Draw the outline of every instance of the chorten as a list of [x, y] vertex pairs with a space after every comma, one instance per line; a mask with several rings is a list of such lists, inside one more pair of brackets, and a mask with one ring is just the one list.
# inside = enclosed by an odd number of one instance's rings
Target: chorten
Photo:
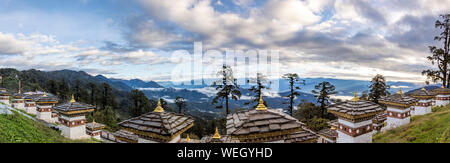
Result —
[[337, 129], [332, 127], [330, 128], [324, 129], [319, 131], [318, 134], [319, 136], [318, 143], [336, 143], [337, 134], [336, 130]]
[[114, 142], [121, 143], [138, 143], [138, 135], [135, 134], [135, 133], [122, 129], [118, 131], [117, 131], [112, 134], [114, 137]]
[[147, 113], [140, 116], [129, 119], [119, 123], [120, 126], [125, 130], [133, 133], [138, 136], [138, 143], [152, 143], [156, 142], [169, 143], [177, 143], [181, 141], [180, 135], [194, 125], [194, 120], [192, 117], [181, 114], [168, 112], [164, 111], [164, 109], [161, 105], [161, 101], [159, 99], [157, 106], [153, 112]]
[[442, 87], [440, 88], [434, 89], [433, 92], [437, 94], [436, 95], [434, 99], [435, 101], [435, 105], [438, 106], [444, 106], [449, 104], [450, 102], [450, 88], [445, 88], [442, 84]]
[[219, 132], [218, 128], [216, 126], [215, 133], [211, 136], [205, 136], [199, 141], [202, 143], [239, 143], [239, 140], [233, 138], [229, 135], [220, 135]]
[[25, 110], [25, 101], [23, 97], [24, 95], [22, 94], [20, 88], [18, 92], [19, 93], [14, 94], [13, 96], [13, 100], [12, 104], [14, 108], [22, 110]]
[[387, 120], [387, 114], [385, 113], [381, 113], [379, 114], [373, 118], [373, 126], [374, 130], [373, 128], [374, 133], [377, 133], [381, 131], [385, 126], [385, 124]]
[[371, 101], [361, 100], [357, 97], [357, 93], [355, 92], [353, 99], [347, 101], [334, 104], [327, 107], [327, 111], [333, 114], [338, 117], [337, 139], [336, 142], [339, 143], [372, 143], [372, 136], [373, 124], [372, 119], [378, 114], [384, 112], [385, 109], [381, 106]]
[[422, 89], [412, 93], [411, 96], [420, 100], [415, 104], [414, 109], [413, 116], [418, 115], [424, 115], [432, 112], [431, 108], [432, 106], [432, 101], [433, 99], [436, 95], [436, 93], [426, 90], [425, 87], [422, 87]]
[[0, 88], [0, 102], [5, 104], [8, 105], [10, 104], [10, 98], [11, 94], [8, 92], [7, 91], [5, 88]]
[[286, 139], [291, 138], [291, 135], [297, 132], [303, 131], [302, 127], [304, 124], [300, 122], [296, 119], [280, 111], [274, 109], [270, 109], [265, 106], [263, 101], [262, 96], [260, 96], [259, 103], [255, 109], [243, 111], [239, 111], [233, 114], [228, 115], [227, 118], [226, 129], [227, 127], [227, 135], [233, 136], [231, 138], [237, 139], [241, 142], [253, 143], [254, 142], [276, 142], [283, 143]]
[[24, 109], [27, 113], [31, 114], [36, 115], [37, 111], [37, 106], [35, 100], [37, 98], [41, 96], [39, 95], [29, 94], [25, 94], [25, 92], [23, 97], [25, 105], [24, 104]]
[[53, 106], [58, 103], [58, 98], [57, 98], [54, 96], [46, 96], [48, 95], [44, 92], [45, 93], [41, 96], [36, 98], [37, 110], [36, 117], [47, 122], [52, 123], [56, 122], [57, 120], [58, 119], [53, 116]]
[[[54, 110], [58, 112], [60, 116], [59, 117], [58, 119], [60, 123], [59, 128], [61, 131], [62, 135], [68, 138], [73, 139], [84, 139], [89, 138], [86, 131], [86, 119], [85, 115], [90, 112], [94, 112], [94, 106], [76, 101], [73, 95], [72, 94], [72, 99], [68, 102], [58, 105], [54, 107]], [[96, 126], [91, 126], [94, 127]]]
[[101, 140], [102, 131], [106, 126], [103, 124], [95, 122], [95, 120], [92, 121], [94, 122], [88, 123], [86, 125], [86, 134], [98, 140]]
[[[398, 92], [395, 94], [380, 98], [378, 103], [385, 105], [387, 108], [387, 125], [384, 129], [391, 129], [403, 125], [410, 123], [411, 109], [418, 101], [418, 100], [414, 98], [404, 94], [403, 93], [400, 88]], [[378, 120], [377, 117], [376, 120]]]

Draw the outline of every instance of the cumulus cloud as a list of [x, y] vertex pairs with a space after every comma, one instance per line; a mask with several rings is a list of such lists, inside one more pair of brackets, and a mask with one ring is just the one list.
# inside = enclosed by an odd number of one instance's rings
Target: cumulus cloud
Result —
[[[434, 44], [433, 38], [436, 33], [433, 24], [439, 14], [450, 12], [450, 0], [418, 0], [414, 1], [406, 0], [383, 0], [379, 1], [363, 0], [327, 0], [323, 1], [309, 0], [270, 0], [257, 7], [248, 7], [256, 2], [249, 0], [232, 0], [235, 5], [247, 7], [245, 12], [220, 12], [216, 10], [210, 0], [189, 0], [176, 3], [169, 0], [138, 0], [147, 10], [154, 23], [167, 23], [174, 24], [186, 33], [179, 34], [182, 40], [203, 41], [205, 48], [226, 49], [230, 48], [239, 49], [277, 49], [282, 51], [281, 62], [291, 66], [298, 66], [298, 62], [302, 61], [306, 65], [323, 62], [326, 69], [332, 71], [328, 73], [313, 71], [308, 72], [304, 75], [312, 75], [317, 72], [322, 76], [350, 76], [344, 74], [347, 68], [340, 66], [331, 69], [330, 65], [354, 65], [356, 69], [348, 70], [364, 69], [368, 74], [362, 77], [368, 77], [385, 71], [387, 76], [395, 75], [410, 79], [406, 74], [413, 76], [418, 80], [422, 80], [420, 70], [430, 67], [425, 59], [428, 45]], [[151, 42], [142, 39], [141, 42]], [[359, 73], [352, 73], [354, 77]], [[293, 71], [288, 68], [284, 71]], [[164, 35], [169, 35], [164, 31]]]
[[[16, 35], [0, 33], [0, 54], [19, 54], [32, 59], [39, 55], [58, 56], [67, 61], [61, 63], [60, 67], [67, 66], [69, 62], [84, 66], [90, 66], [94, 63], [104, 66], [139, 65], [148, 64], [155, 65], [172, 63], [166, 54], [156, 50], [172, 51], [181, 48], [191, 50], [194, 41], [202, 41], [204, 50], [213, 49], [221, 50], [232, 49], [279, 49], [284, 72], [296, 72], [304, 76], [368, 79], [379, 72], [396, 80], [424, 80], [419, 71], [430, 67], [425, 58], [428, 54], [427, 46], [436, 44], [432, 37], [440, 32], [434, 28], [434, 22], [440, 14], [450, 12], [450, 0], [320, 0], [268, 0], [264, 1], [244, 0], [235, 0], [225, 3], [219, 0], [136, 0], [143, 8], [145, 12], [134, 12], [126, 16], [124, 34], [125, 43], [118, 44], [105, 40], [105, 47], [85, 47], [70, 43], [62, 44], [52, 35]], [[57, 63], [52, 63], [56, 68]]]
[[125, 65], [149, 65], [171, 63], [169, 58], [160, 56], [160, 55], [153, 52], [140, 49], [120, 49], [113, 49], [112, 47], [117, 48], [119, 45], [109, 42], [104, 43], [110, 48], [105, 48], [105, 50], [91, 46], [89, 47], [84, 47], [81, 41], [65, 44], [60, 43], [55, 37], [50, 35], [34, 34], [28, 35], [20, 34], [16, 35], [0, 33], [0, 54], [16, 54], [5, 57], [0, 60], [0, 67], [12, 67], [20, 69], [36, 69], [49, 71], [54, 70], [68, 69], [85, 71], [92, 74], [116, 74], [115, 69], [110, 67]]
[[3, 55], [10, 54], [22, 54], [26, 52], [30, 47], [30, 43], [24, 40], [17, 39], [16, 36], [15, 36], [11, 34], [5, 34], [0, 32], [0, 55], [5, 54]]
[[245, 6], [245, 7], [250, 5], [254, 3], [254, 0], [232, 0], [233, 3], [239, 6]]
[[[320, 17], [312, 12], [303, 1], [291, 0], [282, 1], [278, 0], [272, 0], [268, 2], [261, 8], [252, 8], [249, 15], [250, 16], [246, 17], [238, 13], [221, 13], [215, 10], [210, 0], [202, 0], [198, 1], [190, 0], [181, 2], [173, 0], [159, 0], [151, 1], [141, 0], [140, 2], [145, 6], [152, 17], [159, 21], [173, 23], [196, 36], [196, 39], [208, 42], [207, 47], [216, 48], [220, 47], [247, 46], [265, 46], [270, 44], [271, 40], [281, 40], [289, 38], [293, 32], [300, 30], [305, 26], [310, 25], [319, 21]], [[234, 3], [247, 4], [251, 1], [237, 1]]]
[[144, 18], [145, 19], [140, 19], [139, 21], [133, 20], [135, 21], [129, 21], [129, 27], [132, 29], [129, 29], [133, 32], [129, 32], [128, 37], [138, 46], [143, 46], [160, 48], [168, 44], [169, 43], [175, 42], [181, 40], [181, 36], [173, 32], [175, 30], [170, 30], [170, 27], [166, 26], [158, 26], [153, 20], [149, 20]]

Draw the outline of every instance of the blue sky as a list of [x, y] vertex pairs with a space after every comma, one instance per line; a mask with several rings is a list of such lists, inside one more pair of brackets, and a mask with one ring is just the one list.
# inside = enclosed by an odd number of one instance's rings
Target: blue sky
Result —
[[65, 69], [82, 70], [94, 75], [101, 74], [109, 77], [163, 81], [172, 79], [170, 74], [179, 62], [171, 59], [173, 51], [184, 49], [192, 53], [194, 42], [202, 42], [204, 50], [223, 50], [228, 49], [247, 50], [254, 49], [258, 50], [275, 49], [280, 51], [281, 73], [295, 72], [304, 77], [319, 77], [368, 80], [377, 74], [383, 74], [391, 81], [400, 81], [423, 82], [426, 78], [420, 75], [421, 70], [431, 67], [425, 57], [429, 54], [426, 46], [438, 44], [432, 39], [439, 31], [434, 28], [434, 23], [440, 14], [450, 12], [450, 0], [381, 0], [377, 1], [363, 0], [200, 0], [68, 0], [61, 1], [53, 0], [2, 0], [0, 4], [0, 67], [10, 67], [22, 70], [34, 68], [47, 71]]

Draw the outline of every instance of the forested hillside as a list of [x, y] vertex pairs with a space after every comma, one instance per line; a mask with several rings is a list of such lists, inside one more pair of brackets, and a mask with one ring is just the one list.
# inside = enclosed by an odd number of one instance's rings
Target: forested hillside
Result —
[[[93, 117], [98, 122], [106, 124], [108, 130], [118, 130], [117, 122], [152, 111], [156, 105], [156, 101], [148, 98], [142, 91], [137, 90], [133, 90], [132, 85], [141, 86], [146, 84], [142, 81], [134, 80], [128, 84], [125, 80], [109, 79], [103, 76], [92, 76], [82, 71], [63, 70], [59, 71], [41, 71], [32, 69], [30, 70], [19, 71], [15, 69], [7, 68], [5, 69], [0, 69], [0, 73], [2, 77], [1, 87], [7, 88], [9, 92], [18, 92], [20, 79], [23, 92], [32, 91], [45, 91], [58, 96], [61, 102], [67, 102], [73, 94], [77, 101], [91, 104], [96, 106], [95, 112], [87, 116], [88, 121], [92, 121]], [[216, 122], [221, 120], [206, 112], [183, 109], [183, 112], [194, 117], [196, 119], [194, 128], [189, 131], [193, 136], [202, 136], [213, 131], [216, 125], [221, 125]], [[169, 111], [178, 112], [173, 103], [170, 105], [163, 99], [163, 107]], [[159, 85], [152, 85], [152, 81], [147, 83], [158, 88]]]

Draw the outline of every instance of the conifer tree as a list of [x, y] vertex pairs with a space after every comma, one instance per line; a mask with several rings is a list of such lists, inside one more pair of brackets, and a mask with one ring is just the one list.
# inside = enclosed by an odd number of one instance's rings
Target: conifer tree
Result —
[[305, 80], [300, 80], [298, 74], [294, 73], [283, 74], [282, 78], [289, 81], [289, 85], [290, 91], [288, 95], [287, 96], [289, 99], [289, 111], [291, 116], [293, 116], [293, 114], [294, 100], [296, 96], [301, 95], [295, 90], [300, 90], [299, 84], [305, 84]]
[[[265, 84], [270, 84], [270, 83], [262, 73], [257, 73], [257, 77], [253, 79], [249, 79], [247, 82], [257, 84], [255, 85], [250, 87], [248, 90], [254, 93], [256, 95], [254, 95], [252, 100], [243, 104], [248, 105], [253, 103], [256, 103], [256, 105], [252, 107], [256, 107], [257, 104], [259, 100], [259, 96], [260, 98], [262, 95], [262, 91], [265, 89], [271, 89]], [[264, 104], [267, 106], [266, 102], [264, 100]]]
[[442, 47], [430, 46], [429, 45], [429, 49], [432, 54], [426, 58], [432, 63], [430, 64], [436, 65], [438, 69], [430, 69], [422, 71], [422, 75], [426, 75], [428, 79], [430, 79], [434, 82], [441, 81], [444, 87], [449, 88], [450, 86], [450, 72], [448, 66], [450, 63], [450, 26], [450, 14], [439, 15], [442, 20], [437, 20], [435, 23], [435, 27], [443, 31], [437, 36], [435, 36], [434, 40], [442, 42]]
[[175, 104], [177, 105], [178, 109], [178, 113], [182, 113], [182, 110], [186, 108], [186, 102], [184, 98], [179, 96], [177, 98], [176, 96]]
[[216, 96], [212, 99], [212, 104], [216, 104], [220, 102], [221, 102], [221, 105], [216, 106], [216, 108], [223, 108], [223, 105], [225, 105], [226, 113], [227, 116], [230, 113], [229, 108], [229, 100], [230, 98], [236, 100], [238, 100], [241, 96], [241, 92], [239, 91], [239, 87], [236, 81], [238, 81], [234, 78], [232, 68], [227, 65], [223, 65], [221, 69], [216, 75], [220, 76], [221, 80], [214, 82], [213, 86], [217, 88], [215, 89], [220, 91], [216, 93]]
[[390, 86], [386, 85], [386, 81], [384, 77], [382, 75], [378, 74], [372, 79], [371, 84], [369, 87], [370, 88], [369, 92], [369, 96], [368, 99], [373, 102], [378, 103], [378, 99], [381, 97], [388, 95], [389, 95], [389, 92], [386, 90], [390, 88], [388, 87]]
[[329, 98], [330, 100], [330, 95], [336, 94], [335, 87], [333, 85], [326, 81], [320, 83], [315, 86], [315, 90], [312, 90], [312, 93], [316, 95], [315, 96], [317, 99], [317, 103], [320, 104], [319, 110], [320, 108], [320, 113], [319, 118], [326, 118], [326, 105], [327, 107], [330, 103]]
[[58, 97], [59, 95], [60, 100], [66, 102], [64, 101], [69, 101], [71, 97], [71, 91], [70, 86], [65, 79], [66, 78], [62, 78], [59, 83], [58, 91], [57, 92]]
[[129, 96], [132, 103], [132, 105], [130, 108], [131, 114], [134, 118], [143, 114], [151, 111], [151, 108], [150, 103], [148, 99], [142, 91], [138, 90], [132, 90]]

